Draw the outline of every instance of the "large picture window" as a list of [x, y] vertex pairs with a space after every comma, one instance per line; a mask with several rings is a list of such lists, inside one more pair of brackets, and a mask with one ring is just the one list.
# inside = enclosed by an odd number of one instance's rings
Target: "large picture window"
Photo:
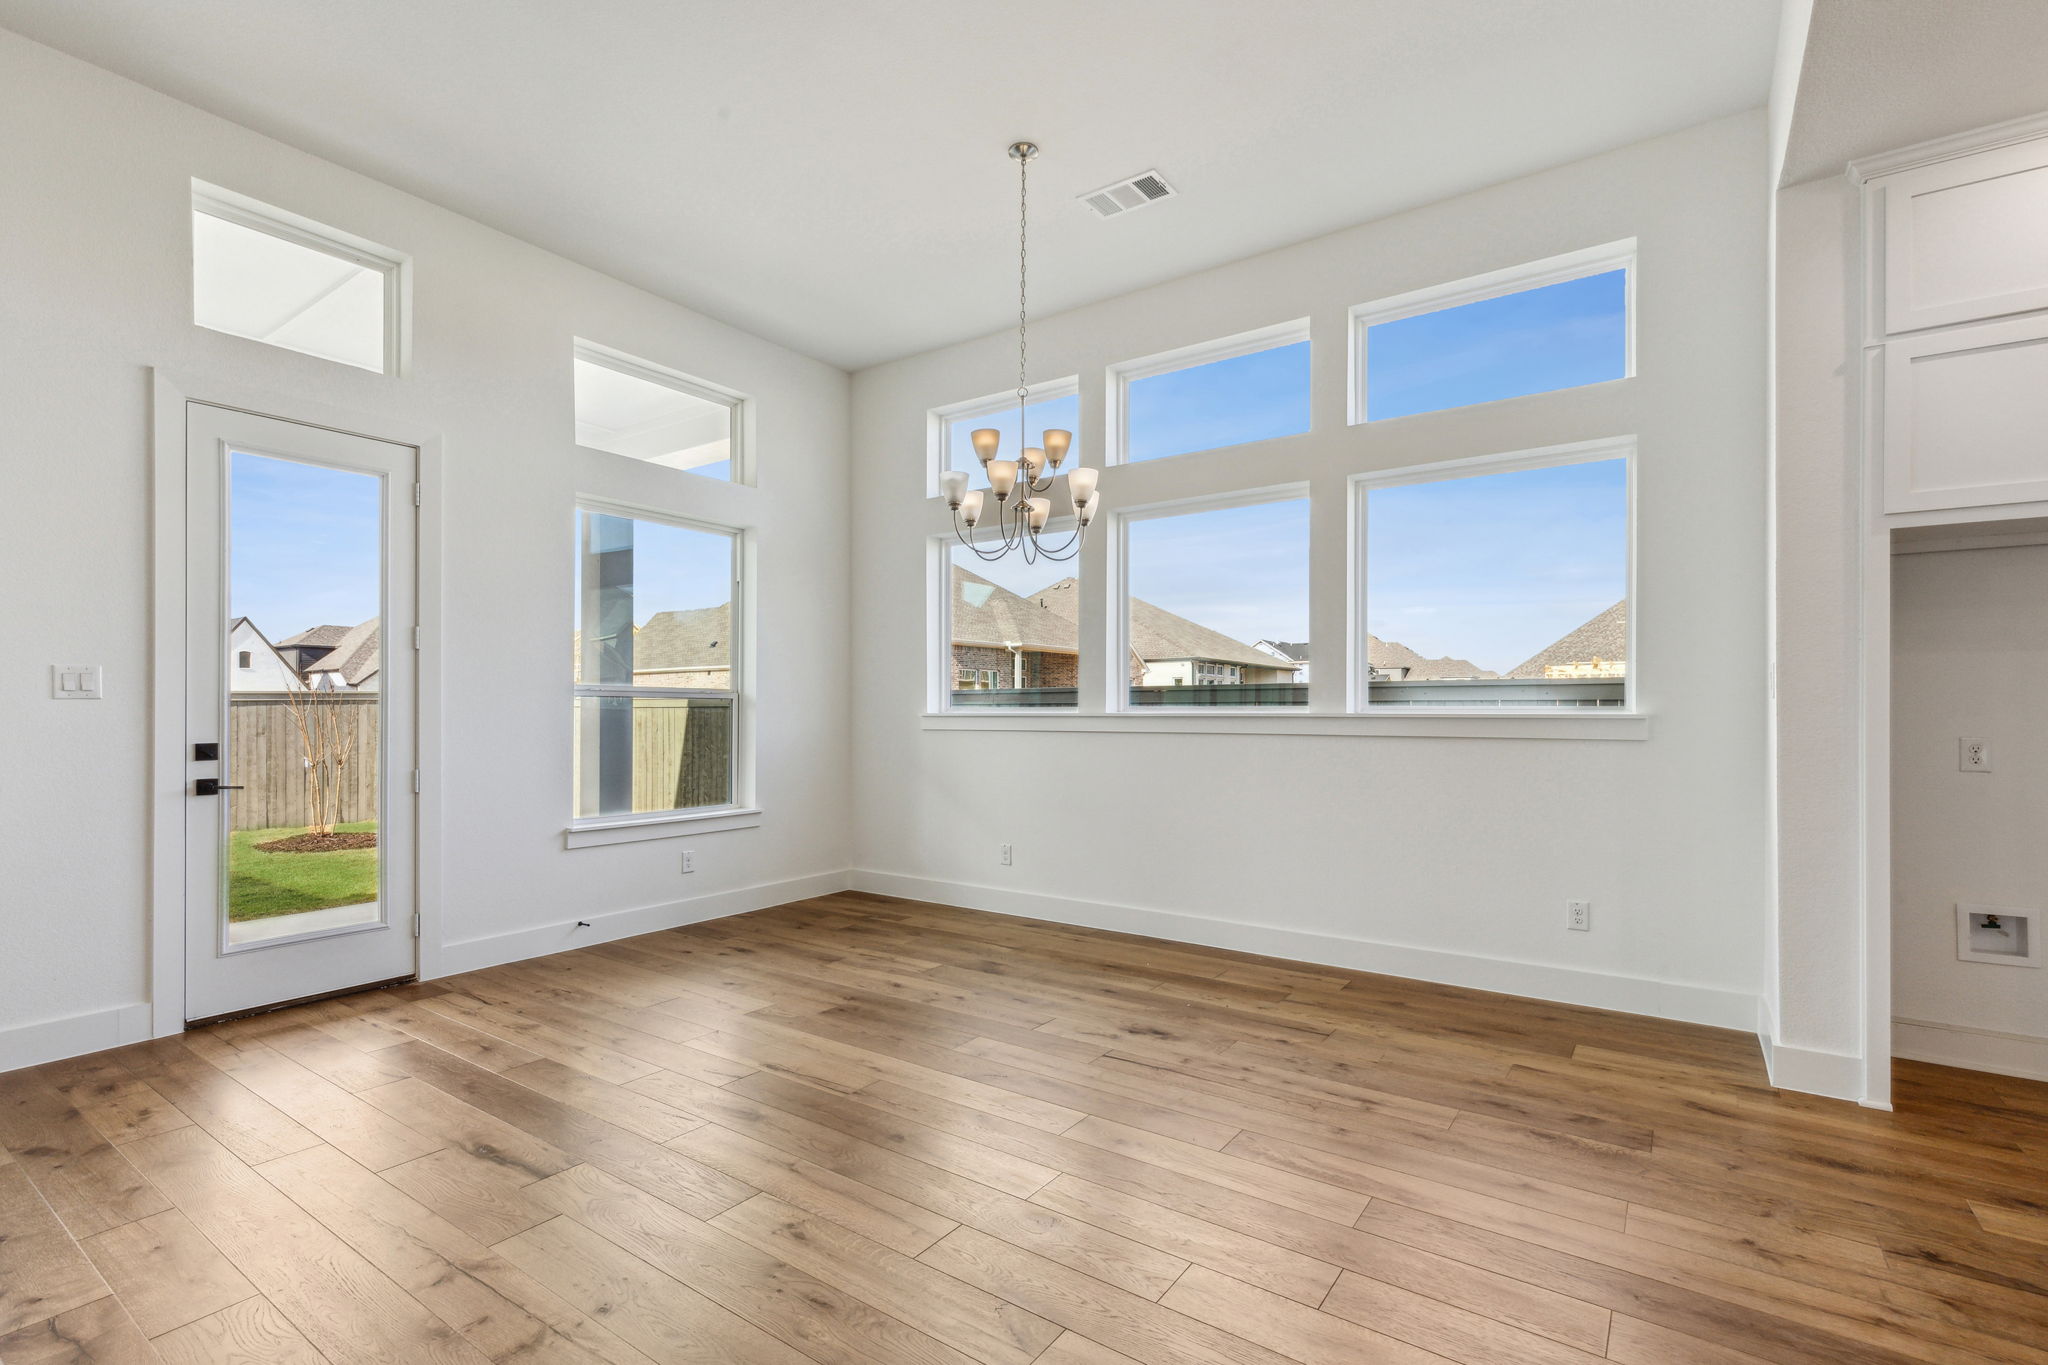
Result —
[[734, 803], [740, 640], [738, 536], [734, 533], [584, 506], [576, 517], [576, 632], [574, 638], [574, 817], [579, 821], [609, 821], [728, 806]]
[[1622, 379], [1632, 373], [1631, 313], [1634, 244], [1629, 242], [1572, 254], [1353, 308], [1353, 422], [1379, 421]]
[[1045, 561], [1026, 566], [1015, 553], [989, 563], [951, 538], [941, 542], [944, 644], [940, 665], [944, 673], [947, 709], [1028, 708], [1074, 708], [1078, 701], [1079, 587], [1072, 562]]
[[1114, 678], [1125, 703], [1134, 710], [1155, 707], [1305, 707], [1309, 668], [1309, 502], [1293, 496], [1191, 510], [1160, 509], [1121, 517], [1125, 593], [1121, 605], [1121, 657]]
[[1365, 658], [1354, 661], [1354, 686], [1366, 708], [1626, 708], [1631, 701], [1631, 451], [1618, 443], [1594, 448], [1504, 457], [1359, 479]]

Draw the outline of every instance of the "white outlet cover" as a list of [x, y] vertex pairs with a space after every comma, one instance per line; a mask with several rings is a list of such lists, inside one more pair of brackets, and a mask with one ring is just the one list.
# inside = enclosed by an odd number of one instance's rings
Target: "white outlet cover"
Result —
[[[1987, 773], [1992, 771], [1992, 753], [1989, 741], [1974, 737], [1959, 738], [1958, 763], [1960, 771], [1972, 773]], [[1972, 749], [1978, 751], [1981, 761], [1972, 763]]]

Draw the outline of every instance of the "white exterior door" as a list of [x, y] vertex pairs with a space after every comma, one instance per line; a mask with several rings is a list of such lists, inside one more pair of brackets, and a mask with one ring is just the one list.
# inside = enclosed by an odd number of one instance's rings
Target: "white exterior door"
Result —
[[416, 449], [192, 401], [186, 408], [187, 599], [184, 679], [186, 784], [186, 1018], [204, 1020], [413, 976], [416, 970]]

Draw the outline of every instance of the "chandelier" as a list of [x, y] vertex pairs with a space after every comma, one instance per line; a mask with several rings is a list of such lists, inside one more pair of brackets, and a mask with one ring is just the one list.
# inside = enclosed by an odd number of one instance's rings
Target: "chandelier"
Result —
[[968, 473], [949, 469], [940, 475], [941, 490], [952, 512], [957, 539], [984, 561], [998, 560], [1017, 550], [1026, 563], [1069, 560], [1077, 556], [1099, 505], [1095, 494], [1099, 470], [1078, 465], [1064, 472], [1076, 525], [1063, 544], [1049, 545], [1040, 539], [1051, 510], [1051, 500], [1043, 495], [1052, 489], [1071, 448], [1072, 432], [1060, 429], [1044, 429], [1039, 446], [1025, 445], [1029, 389], [1026, 379], [1028, 324], [1028, 166], [1039, 150], [1033, 142], [1021, 141], [1009, 145], [1008, 153], [1019, 165], [1019, 279], [1017, 399], [1020, 449], [1017, 459], [996, 459], [1002, 434], [994, 427], [973, 430], [970, 439], [994, 498], [993, 535], [976, 539], [972, 532], [989, 516], [985, 492], [967, 489]]

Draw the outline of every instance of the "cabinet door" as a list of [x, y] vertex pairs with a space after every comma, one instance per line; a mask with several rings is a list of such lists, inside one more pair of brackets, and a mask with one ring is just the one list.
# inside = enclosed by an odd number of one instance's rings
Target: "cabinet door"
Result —
[[2048, 500], [2048, 317], [2031, 317], [1893, 340], [1885, 348], [1883, 431], [1886, 512], [1899, 512]]
[[2048, 308], [2048, 139], [1997, 149], [1901, 173], [1879, 182], [1884, 198], [1885, 248], [1884, 332], [1894, 334]]

